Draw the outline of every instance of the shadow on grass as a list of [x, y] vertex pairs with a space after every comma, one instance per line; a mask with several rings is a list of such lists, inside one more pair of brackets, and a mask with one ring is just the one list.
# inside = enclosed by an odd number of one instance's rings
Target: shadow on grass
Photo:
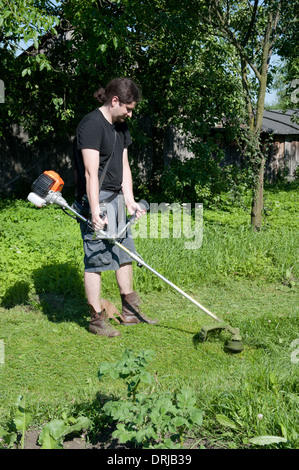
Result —
[[16, 305], [25, 304], [29, 304], [29, 295], [30, 287], [28, 282], [23, 281], [19, 281], [12, 286], [7, 289], [2, 299], [1, 303], [1, 307], [8, 309], [15, 307]]
[[36, 295], [32, 295], [30, 288], [30, 283], [25, 281], [19, 281], [7, 289], [1, 301], [1, 306], [7, 309], [15, 307], [18, 305], [24, 305], [30, 308], [38, 308], [53, 322], [63, 322], [70, 321], [75, 322], [80, 326], [86, 326], [86, 316], [88, 312], [84, 289], [83, 276], [72, 263], [54, 263], [52, 264], [43, 266], [33, 271], [31, 278], [33, 282]]
[[78, 271], [77, 267], [70, 263], [52, 263], [54, 264], [44, 266], [33, 271], [32, 276], [33, 282], [43, 313], [53, 322], [61, 322], [70, 321], [75, 322], [81, 326], [86, 326], [86, 322], [85, 317], [87, 313], [87, 305], [84, 291], [83, 276]]

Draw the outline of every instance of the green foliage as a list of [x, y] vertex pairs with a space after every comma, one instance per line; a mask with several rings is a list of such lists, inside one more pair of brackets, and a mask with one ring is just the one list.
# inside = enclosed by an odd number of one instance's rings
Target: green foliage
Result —
[[63, 449], [63, 441], [65, 437], [69, 434], [80, 431], [85, 430], [90, 426], [90, 422], [88, 418], [81, 416], [77, 418], [69, 417], [64, 413], [63, 415], [63, 419], [55, 419], [45, 425], [40, 433], [38, 441], [42, 449]]
[[[210, 128], [224, 120], [228, 129], [237, 129], [245, 123], [248, 112], [243, 93], [253, 102], [260, 86], [262, 71], [262, 50], [267, 26], [271, 24], [270, 41], [282, 36], [279, 51], [288, 57], [294, 57], [296, 25], [294, 21], [297, 1], [284, 5], [276, 22], [272, 20], [281, 2], [271, 1], [255, 8], [252, 2], [230, 0], [229, 2], [183, 1], [177, 4], [171, 0], [158, 0], [142, 3], [136, 0], [122, 0], [115, 2], [102, 2], [69, 0], [56, 7], [51, 1], [36, 2], [2, 1], [3, 11], [0, 28], [3, 39], [0, 52], [3, 71], [1, 78], [9, 87], [5, 103], [0, 109], [1, 128], [4, 135], [9, 132], [12, 121], [29, 133], [29, 144], [38, 144], [56, 136], [74, 135], [75, 128], [82, 116], [94, 106], [93, 91], [116, 75], [130, 76], [142, 86], [144, 99], [137, 109], [139, 119], [130, 123], [137, 149], [135, 159], [148, 147], [153, 149], [151, 153], [153, 170], [150, 176], [154, 188], [164, 169], [163, 152], [169, 126], [173, 126], [189, 137], [190, 144], [200, 162], [199, 176], [193, 187], [185, 174], [175, 186], [168, 184], [173, 173], [165, 173], [167, 193], [175, 188], [175, 197], [193, 192], [204, 200], [220, 202], [219, 187], [234, 184], [237, 190], [235, 168], [229, 167], [220, 178], [221, 166], [208, 162], [206, 150], [198, 148], [198, 139], [205, 139]], [[16, 58], [14, 49], [21, 39], [34, 42], [34, 48]], [[43, 44], [45, 48], [36, 53], [36, 49], [47, 31], [58, 37]], [[253, 144], [251, 149], [256, 158], [252, 159], [252, 171], [256, 173], [261, 156]], [[246, 77], [241, 77], [240, 55], [246, 62]], [[248, 68], [249, 64], [256, 75], [254, 80], [249, 79]], [[208, 181], [202, 182], [206, 170]], [[270, 80], [271, 63], [267, 69]], [[178, 171], [185, 173], [185, 169], [178, 167]], [[292, 76], [289, 71], [287, 81]], [[246, 179], [242, 173], [242, 182]], [[290, 38], [292, 47], [288, 46]]]
[[[137, 111], [142, 119], [151, 119], [151, 127], [144, 137], [150, 138], [158, 155], [163, 145], [165, 129], [171, 124], [182, 124], [187, 132], [193, 115], [206, 115], [204, 129], [226, 112], [227, 118], [234, 109], [235, 115], [240, 105], [240, 80], [235, 78], [235, 54], [230, 46], [205, 33], [197, 13], [201, 5], [191, 6], [187, 1], [177, 5], [170, 1], [157, 0], [143, 4], [137, 1], [103, 2], [100, 7], [96, 2], [63, 1], [56, 11], [50, 2], [43, 2], [42, 6], [58, 15], [60, 23], [57, 29], [60, 38], [51, 42], [51, 46], [39, 54], [28, 53], [12, 61], [12, 55], [3, 50], [3, 59], [7, 65], [5, 75], [1, 78], [11, 86], [1, 117], [8, 125], [12, 118], [29, 132], [30, 143], [55, 135], [72, 135], [79, 120], [95, 104], [92, 97], [97, 88], [104, 85], [114, 76], [130, 76], [142, 86], [144, 99]], [[40, 12], [28, 29], [40, 39], [50, 20], [46, 17], [38, 29]], [[16, 28], [22, 28], [20, 20], [16, 19]], [[39, 9], [29, 1], [29, 8]], [[16, 8], [21, 9], [22, 2], [17, 2]], [[160, 165], [160, 154], [156, 163]], [[68, 40], [62, 38], [65, 33]]]
[[8, 425], [8, 430], [2, 429], [0, 427], [0, 437], [2, 437], [4, 444], [10, 448], [14, 446], [15, 443], [19, 444], [19, 439], [21, 436], [21, 448], [24, 449], [25, 443], [25, 433], [31, 423], [32, 419], [32, 415], [28, 409], [26, 409], [25, 398], [24, 396], [19, 396], [17, 401], [15, 405], [16, 409], [12, 418]]
[[[67, 415], [65, 411], [62, 414], [62, 419], [54, 419], [44, 425], [42, 430], [39, 435], [38, 442], [41, 446], [42, 449], [63, 449], [63, 441], [66, 436], [73, 433], [88, 429], [90, 426], [90, 421], [87, 417], [80, 416], [76, 418]], [[25, 449], [25, 435], [33, 419], [32, 414], [29, 410], [25, 408], [25, 397], [20, 396], [16, 404], [17, 408], [12, 419], [7, 426], [7, 431], [4, 427], [0, 427], [0, 437], [2, 440], [5, 448], [14, 448], [15, 444], [19, 449], [19, 439], [21, 435], [21, 448]]]
[[276, 436], [261, 436], [254, 438], [250, 439], [251, 444], [252, 444], [255, 446], [268, 446], [274, 444], [286, 443], [287, 441], [287, 439], [282, 437]]
[[41, 35], [50, 31], [54, 34], [58, 33], [55, 28], [58, 24], [58, 17], [53, 15], [54, 12], [52, 2], [48, 1], [40, 2], [36, 2], [32, 0], [21, 0], [13, 1], [7, 0], [5, 1], [1, 0], [0, 5], [1, 9], [0, 28], [2, 35], [1, 40], [3, 48], [17, 51], [18, 49], [23, 50], [21, 43], [22, 39], [26, 45], [33, 43], [36, 50], [38, 49]]
[[[273, 189], [265, 190], [265, 201], [264, 223], [262, 231], [258, 234], [251, 230], [247, 219], [250, 208], [250, 192], [243, 192], [236, 196], [230, 192], [218, 194], [219, 199], [209, 200], [210, 209], [205, 202], [203, 209], [203, 240], [199, 250], [186, 249], [185, 243], [194, 239], [183, 234], [178, 239], [172, 232], [172, 224], [166, 238], [157, 232], [157, 238], [150, 237], [155, 220], [151, 213], [148, 218], [149, 229], [144, 238], [137, 233], [136, 240], [137, 250], [148, 263], [178, 285], [183, 285], [185, 289], [193, 289], [199, 282], [206, 285], [229, 279], [250, 279], [269, 283], [278, 282], [291, 286], [298, 284], [299, 270], [296, 254], [298, 250], [298, 220], [296, 216], [298, 201], [297, 190], [287, 189], [279, 192]], [[84, 296], [82, 250], [79, 226], [58, 208], [50, 207], [43, 209], [37, 209], [27, 202], [19, 200], [13, 201], [3, 200], [1, 204], [0, 223], [0, 280], [1, 305], [8, 309], [19, 304], [34, 304], [37, 295], [40, 299], [46, 294], [69, 296]], [[140, 291], [166, 290], [165, 284], [146, 270], [135, 269], [135, 284]], [[178, 256], [169, 257], [169, 245], [174, 254], [184, 253], [178, 267]], [[225, 208], [216, 210], [215, 205]], [[111, 280], [111, 274], [107, 273], [107, 277]]]
[[[191, 195], [211, 204], [224, 202], [221, 193], [228, 188], [236, 196], [240, 186], [254, 183], [262, 160], [257, 139], [237, 142], [243, 155], [244, 146], [251, 155], [246, 162], [247, 171], [237, 171], [233, 164], [224, 170], [219, 153], [211, 162], [211, 149], [206, 150], [200, 142], [206, 139], [211, 128], [225, 121], [226, 129], [238, 129], [246, 123], [250, 128], [253, 107], [258, 103], [255, 130], [259, 133], [267, 75], [271, 82], [271, 63], [264, 67], [267, 50], [261, 52], [265, 44], [282, 36], [281, 54], [293, 56], [284, 34], [285, 26], [294, 45], [296, 26], [292, 23], [296, 9], [294, 5], [285, 4], [277, 20], [273, 20], [281, 2], [271, 1], [255, 8], [253, 2], [205, 2], [184, 1], [177, 4], [171, 0], [141, 3], [136, 1], [99, 2], [70, 0], [56, 7], [50, 2], [2, 2], [4, 7], [3, 32], [5, 40], [1, 53], [1, 62], [4, 67], [2, 80], [10, 85], [5, 104], [0, 110], [3, 135], [10, 132], [10, 123], [15, 122], [30, 134], [28, 144], [40, 145], [45, 140], [73, 135], [79, 119], [94, 106], [93, 92], [116, 75], [130, 76], [139, 83], [143, 91], [144, 100], [136, 110], [139, 119], [130, 124], [135, 143], [134, 166], [139, 169], [139, 157], [148, 150], [152, 163], [149, 186], [156, 188], [162, 175], [165, 192], [175, 199]], [[164, 150], [170, 126], [181, 131], [189, 140], [188, 146], [196, 155], [196, 176], [188, 174], [189, 166], [175, 165], [165, 172]], [[34, 48], [16, 59], [8, 44], [8, 30], [16, 43], [24, 35], [35, 42]], [[36, 48], [42, 36], [48, 31], [54, 32], [57, 25], [57, 37], [36, 54]], [[249, 66], [256, 77], [251, 79], [248, 72]], [[241, 68], [240, 58], [247, 66]]]
[[250, 181], [247, 168], [240, 168], [235, 165], [226, 165], [223, 163], [224, 157], [224, 152], [220, 150], [214, 142], [210, 141], [208, 142], [198, 142], [197, 145], [193, 144], [193, 151], [195, 151], [195, 157], [182, 161], [173, 162], [164, 172], [161, 179], [159, 198], [169, 202], [188, 202], [192, 204], [198, 202], [203, 203], [205, 208], [212, 207], [224, 208], [228, 209], [235, 204], [240, 202], [243, 194], [250, 186]]
[[115, 379], [119, 378], [125, 380], [130, 400], [124, 401], [120, 400], [114, 401], [109, 401], [103, 406], [102, 411], [116, 422], [116, 429], [113, 433], [113, 437], [118, 439], [120, 443], [132, 442], [144, 448], [179, 448], [183, 443], [185, 433], [202, 425], [202, 413], [196, 406], [196, 396], [189, 390], [182, 390], [172, 395], [164, 392], [137, 393], [137, 388], [141, 383], [150, 384], [155, 380], [145, 369], [153, 354], [151, 350], [143, 351], [136, 357], [132, 351], [126, 349], [121, 359], [116, 363], [101, 363], [98, 375], [100, 381], [106, 374]]
[[0, 232], [0, 263], [3, 279], [2, 285], [0, 289], [2, 295], [6, 290], [2, 305], [12, 306], [21, 299], [23, 303], [28, 302], [32, 294], [42, 294], [46, 292], [66, 293], [74, 292], [81, 293], [83, 288], [81, 278], [78, 274], [78, 266], [81, 262], [79, 228], [74, 222], [53, 207], [42, 213], [23, 201], [15, 201], [10, 203], [5, 199], [1, 203], [1, 216], [2, 222]]
[[127, 348], [119, 362], [113, 365], [107, 362], [101, 363], [98, 375], [99, 381], [104, 374], [108, 374], [115, 379], [119, 377], [126, 381], [128, 389], [128, 396], [132, 398], [133, 402], [135, 402], [137, 388], [140, 382], [151, 383], [151, 376], [145, 369], [146, 366], [152, 358], [154, 353], [150, 350], [144, 351], [135, 358]]

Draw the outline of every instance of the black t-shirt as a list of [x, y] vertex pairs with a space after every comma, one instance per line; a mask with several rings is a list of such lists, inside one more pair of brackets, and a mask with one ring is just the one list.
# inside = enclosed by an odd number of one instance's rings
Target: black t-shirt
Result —
[[82, 150], [88, 148], [98, 150], [100, 155], [99, 178], [112, 152], [115, 136], [114, 129], [116, 132], [116, 141], [113, 155], [110, 162], [102, 185], [101, 190], [118, 191], [121, 189], [123, 173], [123, 150], [131, 144], [132, 140], [126, 122], [110, 124], [103, 115], [101, 111], [97, 108], [83, 117], [77, 128], [73, 146], [74, 154], [74, 162], [76, 177], [76, 200], [80, 202], [82, 197], [86, 192], [85, 168], [83, 163]]

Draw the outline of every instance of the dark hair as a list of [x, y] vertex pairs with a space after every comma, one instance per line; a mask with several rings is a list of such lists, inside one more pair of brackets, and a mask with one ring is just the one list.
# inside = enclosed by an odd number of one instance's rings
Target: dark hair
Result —
[[141, 99], [141, 91], [139, 87], [130, 79], [126, 78], [116, 78], [109, 82], [105, 89], [103, 88], [98, 89], [94, 94], [94, 96], [98, 102], [102, 104], [106, 103], [111, 102], [113, 96], [117, 96], [121, 103], [128, 104], [134, 102], [138, 103]]

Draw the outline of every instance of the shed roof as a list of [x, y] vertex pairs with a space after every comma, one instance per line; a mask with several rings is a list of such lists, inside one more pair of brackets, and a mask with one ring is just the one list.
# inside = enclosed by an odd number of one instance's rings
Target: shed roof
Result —
[[299, 125], [291, 120], [292, 116], [296, 113], [296, 110], [288, 110], [285, 112], [277, 110], [265, 110], [264, 112], [262, 124], [262, 132], [270, 132], [276, 134], [284, 135], [291, 134], [299, 134]]

